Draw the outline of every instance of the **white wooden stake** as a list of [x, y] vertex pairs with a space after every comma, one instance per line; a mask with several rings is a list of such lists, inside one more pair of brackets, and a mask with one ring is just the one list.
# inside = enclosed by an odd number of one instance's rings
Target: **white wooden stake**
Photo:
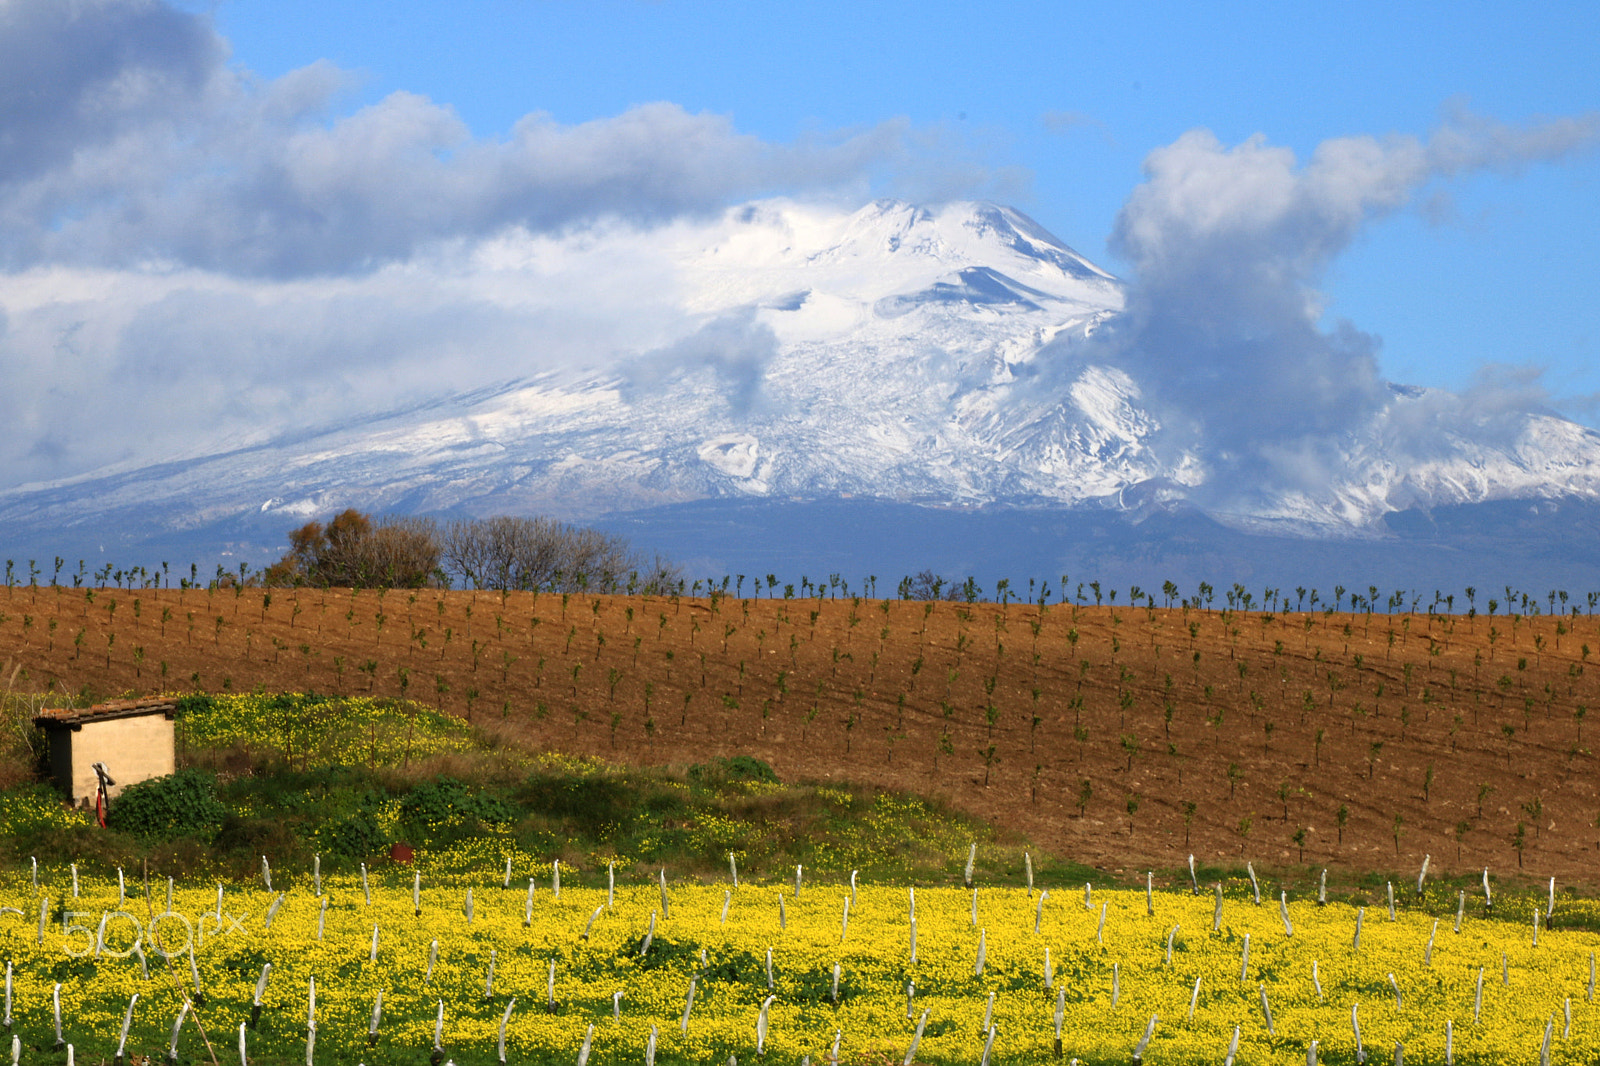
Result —
[[651, 911], [647, 933], [641, 944], [639, 955], [641, 958], [647, 953], [653, 941], [653, 935], [655, 930], [656, 920], [656, 911]]
[[286, 895], [285, 893], [280, 893], [269, 907], [263, 925], [263, 929], [269, 929]]
[[498, 1034], [497, 1051], [498, 1061], [502, 1064], [506, 1063], [506, 1033], [509, 1020], [516, 1003], [516, 999], [514, 996], [509, 1002], [503, 1014], [499, 1025]]
[[980, 1066], [989, 1066], [990, 1054], [998, 1031], [997, 1028], [991, 1026], [987, 1031], [986, 1039], [982, 1056], [980, 1060]]
[[139, 997], [138, 993], [134, 993], [130, 999], [120, 1031], [115, 1056], [118, 1061], [122, 1059], [134, 1009]]
[[757, 1056], [765, 1056], [764, 1048], [768, 1027], [768, 1013], [771, 1005], [777, 997], [769, 994], [763, 1002], [760, 1008], [756, 1025], [757, 1041]]
[[914, 1035], [904, 1060], [903, 1066], [911, 1066], [921, 1041], [930, 1011], [924, 1010], [917, 1024]]
[[[176, 1062], [179, 1035], [183, 1024], [191, 1005], [189, 1000], [185, 999], [176, 1018], [171, 1031], [169, 1046], [169, 1058]], [[60, 1042], [59, 1031], [58, 1032], [58, 1043]]]
[[1132, 1058], [1135, 1064], [1142, 1063], [1143, 1055], [1151, 1040], [1159, 1019], [1157, 1015], [1152, 1014], [1144, 1034], [1135, 1047]]
[[688, 988], [685, 1007], [680, 1026], [681, 1032], [686, 1036], [688, 1023], [694, 1000], [697, 977], [691, 976]]

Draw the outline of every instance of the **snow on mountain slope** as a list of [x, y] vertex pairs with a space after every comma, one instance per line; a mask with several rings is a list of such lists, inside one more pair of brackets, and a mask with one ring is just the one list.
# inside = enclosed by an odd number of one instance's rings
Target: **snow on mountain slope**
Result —
[[[1361, 533], [1394, 509], [1525, 496], [1600, 495], [1600, 435], [1550, 415], [1478, 416], [1443, 393], [1397, 388], [1370, 422], [1346, 439], [1322, 482], [1294, 491], [1219, 490], [1201, 453], [1170, 443], [1137, 382], [1123, 369], [1096, 361], [1088, 339], [1124, 307], [1121, 284], [1012, 209], [972, 202], [925, 208], [884, 200], [850, 214], [774, 200], [743, 206], [704, 226], [674, 226], [659, 237], [692, 332], [593, 372], [551, 373], [282, 441], [0, 494], [0, 521], [74, 526], [117, 516], [153, 528], [191, 528], [244, 512], [282, 516], [285, 524], [341, 508], [482, 513], [538, 510], [578, 517], [716, 496], [869, 497], [941, 504], [1091, 505], [1128, 508], [1194, 495], [1228, 522], [1312, 533]], [[531, 283], [560, 269], [546, 244], [515, 248], [510, 237], [499, 250]]]

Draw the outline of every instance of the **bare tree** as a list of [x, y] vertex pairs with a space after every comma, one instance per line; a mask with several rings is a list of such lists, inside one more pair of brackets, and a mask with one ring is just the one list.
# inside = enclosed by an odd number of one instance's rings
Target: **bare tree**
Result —
[[639, 591], [661, 591], [678, 583], [679, 569], [659, 555], [647, 560], [632, 550], [625, 538], [594, 529], [567, 524], [545, 517], [496, 516], [491, 518], [451, 522], [442, 532], [442, 556], [446, 569], [481, 589], [542, 589], [566, 591], [626, 588]]

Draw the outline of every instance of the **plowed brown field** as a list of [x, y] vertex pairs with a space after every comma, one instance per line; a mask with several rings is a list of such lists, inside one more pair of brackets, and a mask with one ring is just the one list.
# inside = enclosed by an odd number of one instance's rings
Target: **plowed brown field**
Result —
[[1600, 648], [1600, 619], [1303, 613], [837, 600], [707, 599], [477, 592], [308, 590], [85, 590], [43, 587], [0, 590], [0, 655], [25, 666], [29, 684], [98, 694], [265, 689], [403, 695], [437, 705], [541, 746], [639, 763], [687, 762], [742, 752], [767, 760], [784, 778], [852, 778], [939, 796], [1063, 855], [1114, 870], [1250, 859], [1260, 868], [1329, 867], [1412, 876], [1426, 853], [1437, 871], [1517, 872], [1516, 825], [1524, 824], [1523, 873], [1596, 888], [1600, 857], [1595, 757], [1600, 725], [1583, 718], [1598, 692], [1586, 666], [1590, 647]]

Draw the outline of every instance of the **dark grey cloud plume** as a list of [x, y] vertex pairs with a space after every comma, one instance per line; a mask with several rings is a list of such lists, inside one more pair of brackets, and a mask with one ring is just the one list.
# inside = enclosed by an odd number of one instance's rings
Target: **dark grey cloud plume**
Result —
[[1192, 131], [1147, 157], [1144, 181], [1130, 196], [1117, 219], [1112, 247], [1135, 267], [1126, 316], [1099, 335], [1103, 356], [1126, 364], [1160, 407], [1176, 443], [1202, 443], [1226, 490], [1268, 481], [1278, 486], [1317, 483], [1342, 435], [1377, 413], [1390, 396], [1377, 371], [1376, 340], [1344, 322], [1326, 330], [1317, 286], [1330, 264], [1370, 221], [1406, 207], [1424, 186], [1469, 170], [1514, 168], [1592, 146], [1600, 135], [1600, 114], [1517, 127], [1459, 113], [1428, 137], [1346, 137], [1323, 142], [1305, 163], [1259, 136], [1229, 149], [1205, 130]]
[[688, 336], [668, 346], [646, 354], [622, 366], [624, 396], [645, 397], [658, 392], [677, 376], [707, 370], [713, 372], [734, 416], [746, 416], [761, 401], [761, 386], [767, 367], [778, 352], [778, 341], [770, 327], [756, 320], [754, 312], [747, 311], [714, 318]]

